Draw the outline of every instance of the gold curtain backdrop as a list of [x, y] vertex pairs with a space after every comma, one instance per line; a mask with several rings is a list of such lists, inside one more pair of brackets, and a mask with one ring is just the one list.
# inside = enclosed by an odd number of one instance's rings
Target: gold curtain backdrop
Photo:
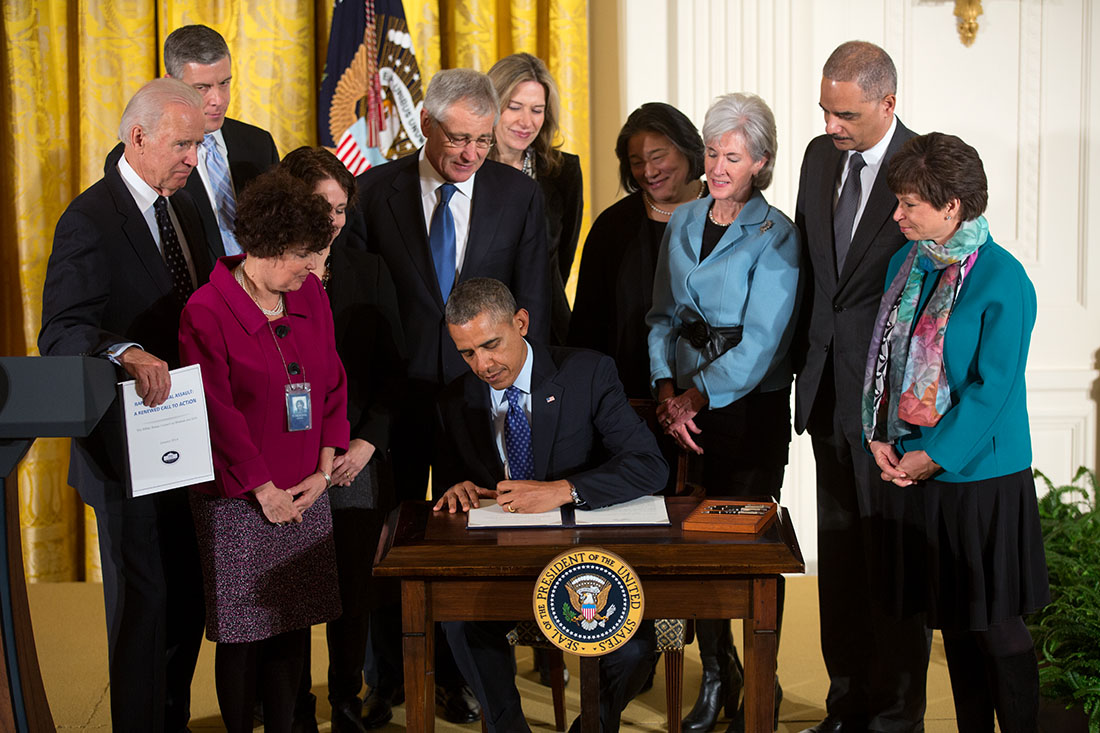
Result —
[[[37, 355], [42, 287], [56, 222], [70, 201], [102, 176], [103, 160], [117, 142], [118, 123], [127, 100], [144, 82], [164, 72], [160, 54], [164, 39], [173, 28], [190, 23], [206, 24], [223, 34], [232, 52], [234, 80], [229, 115], [270, 130], [282, 155], [301, 145], [316, 144], [317, 90], [326, 52], [332, 8], [332, 0], [4, 0], [0, 24], [0, 124], [11, 133], [0, 140], [0, 286], [0, 353], [11, 356]], [[559, 85], [563, 102], [562, 129], [564, 149], [580, 155], [584, 171], [589, 171], [588, 0], [405, 0], [405, 9], [423, 79], [443, 68], [466, 66], [485, 71], [501, 56], [525, 50], [544, 58]], [[24, 564], [28, 581], [96, 580], [99, 576], [94, 517], [67, 483], [68, 439], [38, 439], [18, 471]]]

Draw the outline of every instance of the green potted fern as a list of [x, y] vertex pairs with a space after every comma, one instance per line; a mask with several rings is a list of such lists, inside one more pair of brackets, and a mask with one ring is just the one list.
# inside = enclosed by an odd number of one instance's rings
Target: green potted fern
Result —
[[1056, 486], [1041, 472], [1035, 470], [1035, 477], [1046, 483], [1049, 492], [1038, 502], [1052, 596], [1051, 604], [1029, 618], [1040, 662], [1040, 682], [1043, 696], [1057, 702], [1045, 706], [1045, 714], [1059, 717], [1057, 721], [1049, 720], [1043, 729], [1054, 731], [1083, 730], [1100, 733], [1100, 514], [1097, 510], [1098, 485], [1096, 474], [1081, 466], [1070, 485]]

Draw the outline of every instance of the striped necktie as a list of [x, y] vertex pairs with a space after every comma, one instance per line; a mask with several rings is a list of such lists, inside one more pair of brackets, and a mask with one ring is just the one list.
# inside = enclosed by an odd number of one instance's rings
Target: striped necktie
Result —
[[226, 255], [240, 254], [241, 250], [234, 235], [236, 215], [235, 204], [235, 194], [232, 186], [226, 161], [218, 148], [213, 134], [205, 134], [203, 142], [203, 146], [206, 152], [206, 167], [210, 182], [210, 186], [214, 193], [215, 212]]

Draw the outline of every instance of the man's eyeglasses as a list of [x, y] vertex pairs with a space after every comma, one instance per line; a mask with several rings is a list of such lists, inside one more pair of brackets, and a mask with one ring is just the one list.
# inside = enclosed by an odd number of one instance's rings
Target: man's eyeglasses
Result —
[[445, 146], [456, 149], [464, 149], [472, 143], [480, 150], [487, 150], [492, 147], [494, 143], [494, 139], [493, 135], [486, 135], [474, 138], [468, 135], [455, 135], [451, 133], [437, 120], [432, 120], [443, 133], [446, 139]]

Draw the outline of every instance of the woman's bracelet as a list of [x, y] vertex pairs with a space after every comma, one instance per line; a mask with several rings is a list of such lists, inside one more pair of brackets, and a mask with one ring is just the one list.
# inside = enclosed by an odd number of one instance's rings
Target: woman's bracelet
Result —
[[322, 469], [318, 469], [317, 472], [321, 474], [325, 481], [325, 491], [332, 487], [333, 484], [332, 480], [331, 475], [327, 473]]

